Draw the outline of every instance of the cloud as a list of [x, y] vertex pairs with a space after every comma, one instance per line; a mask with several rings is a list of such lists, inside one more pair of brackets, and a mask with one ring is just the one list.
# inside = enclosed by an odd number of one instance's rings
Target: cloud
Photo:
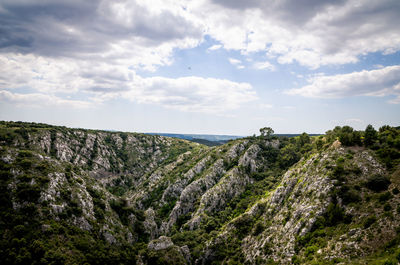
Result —
[[228, 58], [229, 62], [234, 65], [238, 65], [242, 63], [240, 60], [233, 58]]
[[74, 58], [78, 60], [90, 60], [109, 61], [110, 63], [121, 62], [141, 68], [153, 69], [154, 65], [168, 65], [174, 48], [188, 48], [197, 46], [203, 36], [203, 27], [196, 19], [183, 9], [181, 5], [172, 1], [160, 1], [149, 3], [145, 1], [102, 1], [94, 0], [83, 3], [79, 1], [18, 1], [4, 0], [0, 5], [2, 12], [0, 19], [0, 31], [2, 35], [0, 42], [0, 52], [30, 54], [48, 57], [61, 57]]
[[257, 62], [253, 64], [253, 67], [258, 70], [264, 70], [275, 71], [276, 69], [276, 67], [267, 61], [263, 62]]
[[389, 102], [394, 103], [400, 103], [400, 65], [395, 65], [375, 70], [355, 72], [347, 74], [329, 75], [331, 76], [317, 75], [308, 80], [309, 84], [300, 88], [291, 89], [285, 93], [293, 95], [300, 95], [305, 97], [320, 98], [340, 98], [354, 96], [395, 96], [397, 97]]
[[217, 50], [223, 47], [221, 46], [223, 45], [214, 45], [210, 47], [206, 50], [212, 51]]
[[237, 50], [245, 54], [256, 52], [264, 52], [282, 64], [290, 64], [296, 62], [313, 69], [325, 65], [354, 63], [358, 61], [360, 56], [374, 52], [389, 54], [400, 50], [400, 32], [397, 26], [400, 22], [400, 2], [393, 0], [374, 1], [370, 0], [361, 1], [355, 0], [337, 0], [323, 1], [313, 0], [253, 1], [209, 0], [195, 5], [195, 11], [197, 16], [201, 17], [208, 27], [207, 33], [222, 44], [227, 49]]
[[70, 107], [78, 109], [81, 109], [93, 107], [93, 104], [90, 102], [78, 100], [70, 100], [61, 98], [53, 95], [49, 95], [36, 93], [20, 94], [22, 93], [14, 93], [4, 90], [0, 90], [0, 101], [9, 103], [17, 106], [24, 107], [43, 107], [47, 106], [56, 107]]
[[255, 92], [250, 84], [246, 83], [238, 83], [227, 80], [211, 78], [206, 78], [192, 76], [175, 79], [160, 77], [143, 78], [134, 83], [130, 91], [121, 93], [121, 96], [130, 100], [135, 101], [140, 103], [155, 104], [161, 105], [165, 107], [184, 111], [210, 113], [220, 113], [236, 109], [246, 103], [257, 99]]
[[10, 54], [0, 54], [0, 84], [0, 88], [12, 89], [26, 87], [40, 92], [53, 93], [76, 93], [82, 91], [119, 91], [129, 89], [127, 83], [134, 78], [135, 72], [123, 66], [110, 64], [102, 62], [85, 62], [68, 59], [59, 60], [58, 58], [50, 58], [29, 54], [25, 55], [8, 53]]
[[228, 60], [230, 63], [231, 64], [236, 66], [236, 68], [241, 69], [246, 68], [242, 65], [242, 61], [234, 58], [228, 58]]
[[[90, 99], [88, 105], [100, 103], [111, 99], [122, 98], [130, 100], [137, 103], [154, 104], [169, 108], [185, 111], [209, 113], [220, 113], [239, 108], [242, 104], [257, 99], [256, 93], [250, 84], [233, 82], [228, 80], [211, 78], [203, 78], [194, 76], [179, 78], [150, 77], [144, 78], [137, 75], [134, 71], [121, 66], [104, 63], [93, 64], [89, 62], [85, 63], [68, 60], [60, 61], [56, 59], [39, 57], [32, 55], [0, 55], [0, 87], [9, 90], [22, 89], [27, 86], [40, 93], [26, 95], [32, 95], [33, 105], [40, 101], [56, 103], [63, 105], [69, 104], [84, 105], [82, 100], [75, 102], [68, 100], [63, 101], [59, 98], [52, 96], [45, 97], [44, 93], [51, 94], [58, 93], [64, 95], [72, 95]], [[4, 92], [2, 96], [10, 102], [21, 103], [28, 102], [30, 98], [21, 94], [14, 94], [10, 92]]]
[[0, 31], [2, 35], [0, 42], [0, 53], [18, 53], [57, 58], [73, 58], [77, 60], [106, 62], [154, 71], [158, 66], [172, 64], [174, 49], [186, 49], [198, 46], [207, 34], [221, 44], [210, 46], [209, 51], [221, 48], [240, 51], [244, 55], [255, 52], [262, 52], [283, 64], [299, 63], [310, 68], [317, 68], [324, 65], [354, 63], [358, 61], [360, 56], [374, 52], [389, 54], [400, 50], [400, 32], [397, 26], [400, 22], [400, 2], [395, 0], [376, 1], [372, 0], [332, 0], [322, 1], [314, 0], [250, 1], [226, 0], [173, 1], [156, 0], [152, 1], [105, 0], [81, 1], [74, 0], [45, 1], [24, 1], [4, 0], [0, 5]]
[[[28, 102], [28, 95], [32, 96], [31, 100], [51, 103], [84, 105], [84, 101], [64, 99], [62, 97], [73, 94], [75, 98], [90, 98], [89, 105], [115, 98], [125, 98], [139, 103], [154, 104], [185, 111], [195, 111], [213, 113], [232, 110], [258, 97], [250, 84], [233, 82], [229, 80], [197, 77], [167, 78], [157, 76], [144, 78], [138, 74], [140, 70], [154, 71], [160, 66], [172, 64], [174, 51], [197, 47], [203, 42], [206, 36], [219, 44], [208, 47], [208, 51], [222, 49], [240, 51], [245, 60], [248, 55], [260, 52], [268, 58], [282, 64], [299, 63], [312, 69], [324, 65], [354, 63], [362, 56], [372, 52], [391, 53], [400, 50], [400, 32], [397, 26], [400, 22], [400, 2], [387, 0], [378, 1], [334, 0], [323, 1], [311, 0], [256, 1], [222, 0], [177, 1], [169, 0], [139, 1], [127, 1], [95, 0], [91, 1], [65, 0], [22, 1], [4, 0], [0, 2], [0, 87], [2, 91], [2, 99], [11, 102]], [[316, 76], [309, 80], [308, 85], [298, 89], [291, 89], [289, 93], [312, 97], [342, 97], [358, 95], [374, 96], [393, 95], [397, 97], [391, 103], [400, 103], [400, 92], [398, 65], [375, 70], [334, 76]], [[257, 69], [274, 70], [274, 65], [266, 61], [252, 64]], [[229, 62], [240, 69], [244, 67], [241, 60], [229, 57]], [[17, 94], [15, 90], [21, 91], [28, 88], [35, 93]]]

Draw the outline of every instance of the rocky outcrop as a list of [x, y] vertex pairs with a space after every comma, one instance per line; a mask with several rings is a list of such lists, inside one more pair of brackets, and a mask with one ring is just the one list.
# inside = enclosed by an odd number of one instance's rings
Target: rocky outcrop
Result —
[[169, 248], [173, 246], [175, 246], [174, 245], [170, 238], [165, 236], [162, 236], [158, 238], [158, 239], [150, 241], [148, 245], [148, 248], [151, 250], [156, 250], [154, 251], [163, 250]]
[[177, 202], [171, 212], [168, 222], [163, 223], [162, 229], [166, 234], [176, 222], [179, 216], [187, 214], [195, 209], [197, 200], [209, 189], [215, 185], [225, 172], [223, 165], [223, 160], [219, 159], [211, 166], [209, 171], [201, 178], [196, 180], [185, 187], [180, 196]]

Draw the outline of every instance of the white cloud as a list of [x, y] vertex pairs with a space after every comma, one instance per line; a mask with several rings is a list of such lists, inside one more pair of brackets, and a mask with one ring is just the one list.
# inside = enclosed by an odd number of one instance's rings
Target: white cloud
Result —
[[[138, 69], [154, 71], [160, 66], [173, 64], [173, 51], [197, 47], [207, 35], [220, 43], [209, 47], [208, 51], [220, 49], [238, 50], [247, 61], [246, 56], [259, 51], [282, 65], [296, 62], [311, 68], [317, 68], [323, 65], [353, 63], [358, 61], [359, 56], [374, 52], [391, 53], [400, 50], [400, 32], [397, 26], [400, 22], [400, 2], [387, 0], [378, 1], [336, 0], [323, 1], [309, 0], [301, 1], [289, 0], [269, 2], [252, 0], [246, 1], [209, 0], [189, 1], [158, 0], [152, 1], [112, 1], [108, 0], [78, 1], [23, 1], [3, 0], [0, 5], [0, 32], [0, 89], [4, 89], [1, 98], [10, 102], [28, 102], [28, 97], [13, 92], [17, 88], [22, 90], [28, 87], [36, 93], [28, 93], [36, 103], [40, 101], [83, 106], [85, 101], [62, 99], [62, 94], [90, 97], [92, 104], [120, 97], [143, 103], [156, 104], [181, 110], [214, 113], [234, 109], [258, 97], [250, 84], [210, 78], [188, 77], [175, 79], [159, 77], [143, 78], [137, 74]], [[333, 76], [313, 76], [308, 85], [298, 89], [291, 89], [289, 93], [312, 97], [341, 97], [359, 95], [373, 96], [394, 95], [393, 103], [400, 103], [399, 65], [376, 70]], [[267, 61], [253, 63], [254, 68], [274, 71], [275, 66]], [[228, 58], [229, 62], [240, 69], [245, 67], [240, 59]]]
[[[0, 88], [9, 90], [22, 89], [27, 86], [40, 93], [28, 94], [14, 94], [10, 92], [3, 92], [3, 100], [21, 104], [31, 100], [33, 105], [37, 104], [42, 100], [45, 105], [58, 105], [75, 104], [74, 107], [96, 104], [112, 99], [125, 98], [139, 103], [154, 104], [185, 111], [211, 113], [220, 113], [239, 108], [244, 103], [257, 99], [256, 94], [251, 85], [247, 83], [239, 83], [221, 79], [195, 77], [195, 76], [179, 78], [150, 77], [146, 78], [139, 76], [133, 71], [123, 66], [104, 63], [78, 62], [71, 60], [60, 60], [31, 55], [20, 55], [9, 54], [0, 56]], [[51, 95], [55, 93], [79, 97], [90, 98], [90, 102], [79, 101], [63, 100], [54, 96], [47, 96], [43, 93]]]
[[395, 0], [339, 0], [319, 1], [313, 0], [253, 1], [200, 0], [196, 1], [128, 1], [94, 0], [83, 3], [79, 1], [22, 1], [4, 0], [0, 5], [0, 9], [5, 14], [0, 17], [2, 36], [0, 43], [0, 52], [29, 53], [47, 57], [68, 58], [106, 62], [113, 65], [122, 65], [154, 71], [158, 66], [172, 64], [174, 49], [184, 49], [197, 47], [203, 40], [207, 34], [221, 43], [210, 47], [208, 51], [224, 48], [228, 50], [238, 50], [244, 55], [254, 52], [261, 52], [283, 64], [298, 63], [311, 68], [317, 68], [323, 65], [353, 63], [357, 62], [360, 56], [373, 52], [392, 53], [400, 50], [400, 32], [397, 27], [400, 23], [400, 2]]
[[70, 107], [79, 109], [93, 107], [93, 104], [90, 102], [78, 100], [70, 100], [61, 98], [53, 95], [49, 95], [37, 93], [27, 93], [29, 94], [14, 93], [4, 90], [0, 90], [0, 101], [9, 103], [18, 106], [27, 107], [44, 107], [48, 106], [55, 107]]
[[122, 92], [121, 96], [140, 103], [155, 104], [161, 105], [168, 108], [177, 109], [183, 111], [211, 113], [220, 113], [236, 109], [246, 103], [257, 99], [255, 92], [250, 84], [246, 83], [238, 83], [227, 80], [210, 78], [204, 78], [192, 76], [174, 79], [161, 77], [142, 78], [131, 85], [132, 89], [126, 92]]
[[241, 69], [246, 68], [242, 65], [242, 61], [234, 58], [228, 58], [228, 59], [231, 64], [236, 66], [236, 68]]
[[208, 48], [207, 50], [212, 51], [217, 50], [223, 47], [221, 46], [223, 45], [221, 45], [217, 44], [219, 45], [214, 45]]
[[288, 64], [296, 62], [311, 68], [317, 68], [323, 65], [354, 63], [358, 61], [360, 56], [373, 52], [381, 52], [385, 54], [389, 54], [400, 50], [400, 32], [397, 25], [400, 24], [400, 1], [384, 0], [380, 1], [368, 0], [361, 1], [355, 0], [337, 0], [325, 1], [307, 0], [299, 2], [295, 0], [273, 1], [243, 1], [205, 0], [191, 3], [192, 11], [206, 23], [208, 29], [207, 33], [222, 44], [227, 49], [238, 50], [245, 54], [256, 52], [265, 52], [269, 56], [275, 58], [282, 64]]
[[264, 70], [275, 71], [276, 70], [275, 66], [270, 63], [271, 62], [266, 61], [264, 62], [257, 62], [253, 64], [253, 67], [256, 69], [260, 70]]
[[238, 65], [242, 63], [240, 60], [233, 58], [228, 58], [229, 62], [234, 65]]
[[341, 74], [328, 76], [322, 75], [316, 75], [308, 80], [309, 84], [300, 88], [291, 89], [285, 93], [295, 95], [300, 95], [305, 97], [324, 98], [339, 98], [353, 96], [395, 96], [397, 97], [389, 102], [394, 103], [400, 103], [400, 65], [395, 65], [380, 69], [367, 71], [367, 70], [345, 74]]

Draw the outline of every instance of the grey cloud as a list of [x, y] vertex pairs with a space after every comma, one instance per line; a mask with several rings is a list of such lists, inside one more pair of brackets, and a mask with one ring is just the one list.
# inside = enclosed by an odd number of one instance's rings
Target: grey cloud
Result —
[[272, 0], [268, 1], [248, 0], [250, 1], [234, 0], [211, 0], [213, 3], [229, 8], [241, 10], [246, 9], [256, 8], [262, 10], [266, 17], [274, 17], [280, 20], [284, 23], [291, 23], [293, 27], [296, 24], [300, 26], [305, 23], [311, 19], [321, 11], [330, 6], [341, 5], [346, 1], [344, 0], [328, 0], [324, 1], [318, 0], [290, 0], [274, 1]]
[[110, 5], [117, 3], [112, 1], [5, 1], [0, 4], [0, 30], [1, 34], [0, 43], [0, 52], [11, 52], [32, 53], [47, 56], [86, 57], [90, 58], [101, 52], [105, 52], [109, 49], [111, 44], [121, 41], [130, 41], [134, 40], [136, 44], [147, 46], [156, 46], [172, 40], [183, 39], [189, 37], [201, 39], [202, 35], [202, 30], [182, 16], [174, 14], [167, 10], [155, 15], [151, 13], [144, 7], [131, 2], [129, 7], [131, 12], [126, 15], [128, 19], [133, 21], [129, 24], [118, 23], [116, 16], [110, 12]]

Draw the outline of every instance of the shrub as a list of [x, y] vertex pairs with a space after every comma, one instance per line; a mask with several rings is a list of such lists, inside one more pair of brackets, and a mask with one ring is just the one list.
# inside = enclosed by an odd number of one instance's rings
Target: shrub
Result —
[[392, 208], [390, 204], [386, 203], [384, 206], [384, 211], [388, 211], [392, 210]]
[[326, 225], [327, 226], [334, 226], [340, 223], [345, 222], [345, 223], [348, 222], [350, 217], [346, 215], [343, 209], [337, 204], [332, 203], [328, 205], [327, 211], [325, 215]]
[[253, 235], [256, 236], [263, 232], [265, 228], [262, 222], [260, 221], [258, 221], [255, 226], [253, 231]]
[[33, 163], [32, 162], [32, 161], [28, 159], [24, 159], [20, 161], [19, 164], [24, 170], [27, 170], [31, 168]]
[[343, 166], [344, 165], [338, 164], [339, 165], [335, 166], [332, 173], [335, 178], [336, 179], [340, 180], [344, 178], [342, 177], [347, 173]]
[[359, 202], [361, 201], [361, 197], [357, 191], [352, 188], [350, 188], [347, 186], [343, 186], [340, 191], [341, 191], [341, 196], [344, 204], [347, 204], [355, 202]]
[[386, 192], [381, 194], [380, 194], [378, 198], [379, 202], [385, 202], [389, 200], [393, 197], [391, 193], [390, 192]]
[[387, 189], [391, 182], [390, 182], [389, 178], [383, 175], [373, 175], [369, 177], [366, 183], [366, 187], [371, 190], [377, 192], [383, 191]]
[[310, 246], [308, 246], [305, 251], [305, 256], [309, 257], [315, 253], [318, 249], [318, 247], [314, 245]]
[[377, 219], [375, 215], [371, 215], [373, 216], [370, 216], [365, 220], [363, 224], [364, 228], [365, 229], [369, 227], [374, 223], [378, 220]]

